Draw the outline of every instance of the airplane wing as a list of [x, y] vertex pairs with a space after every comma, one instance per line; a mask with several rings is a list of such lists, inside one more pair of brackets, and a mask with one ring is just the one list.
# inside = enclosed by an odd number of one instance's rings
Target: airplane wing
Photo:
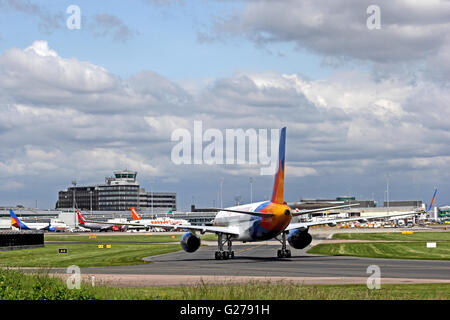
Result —
[[145, 227], [155, 227], [173, 229], [183, 229], [197, 231], [201, 232], [202, 234], [206, 232], [213, 233], [220, 233], [234, 235], [239, 235], [238, 230], [229, 227], [215, 226], [205, 226], [185, 225], [179, 224], [175, 225], [167, 224], [153, 224], [151, 223], [143, 225], [144, 224], [129, 223], [125, 223], [92, 221], [88, 221], [86, 222], [107, 224], [118, 225], [138, 226]]
[[353, 221], [367, 222], [369, 220], [387, 218], [399, 216], [403, 216], [412, 215], [418, 214], [418, 212], [406, 212], [402, 213], [387, 215], [378, 216], [364, 217], [346, 218], [338, 219], [333, 219], [318, 221], [303, 222], [293, 223], [289, 224], [285, 231], [288, 231], [296, 229], [305, 229], [311, 226], [320, 225], [325, 225], [327, 224], [332, 225], [336, 225], [337, 223]]
[[339, 206], [327, 207], [315, 209], [310, 209], [302, 210], [295, 212], [292, 213], [293, 216], [297, 216], [309, 213], [325, 211], [332, 209], [334, 209], [350, 207], [359, 205], [359, 203], [356, 204], [342, 205]]
[[202, 234], [207, 233], [205, 232], [212, 233], [219, 233], [233, 235], [239, 235], [239, 231], [235, 228], [226, 227], [218, 226], [207, 226], [185, 225], [179, 224], [175, 225], [165, 224], [150, 224], [145, 226], [153, 226], [161, 228], [164, 228], [176, 230], [184, 229], [182, 230], [198, 231]]
[[254, 216], [265, 217], [273, 216], [274, 215], [270, 213], [258, 212], [247, 211], [230, 209], [224, 208], [210, 208], [213, 210], [224, 211], [238, 213], [250, 215]]
[[206, 232], [213, 233], [220, 233], [234, 235], [239, 235], [239, 233], [237, 229], [228, 227], [216, 226], [201, 226], [185, 225], [181, 225], [177, 224], [179, 225], [162, 225], [162, 227], [166, 227], [174, 229], [185, 229], [189, 230], [198, 231], [202, 233], [202, 234]]

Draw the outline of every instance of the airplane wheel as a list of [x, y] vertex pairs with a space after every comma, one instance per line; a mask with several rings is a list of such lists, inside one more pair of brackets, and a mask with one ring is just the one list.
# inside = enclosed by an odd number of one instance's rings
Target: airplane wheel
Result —
[[216, 251], [215, 254], [215, 259], [217, 260], [221, 260], [222, 259], [222, 255], [220, 251]]
[[280, 250], [278, 250], [277, 253], [277, 257], [280, 258], [290, 258], [291, 256], [291, 251], [289, 250], [284, 250], [286, 251]]
[[233, 259], [234, 259], [234, 251], [231, 251], [231, 253], [230, 258]]
[[228, 260], [230, 256], [229, 252], [226, 251], [222, 253], [222, 256], [224, 260]]

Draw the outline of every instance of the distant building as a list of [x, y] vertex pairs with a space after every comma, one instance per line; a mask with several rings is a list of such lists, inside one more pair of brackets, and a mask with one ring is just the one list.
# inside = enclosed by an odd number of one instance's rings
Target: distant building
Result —
[[350, 196], [342, 196], [334, 199], [303, 199], [299, 202], [289, 203], [289, 206], [294, 209], [314, 209], [318, 208], [335, 206], [351, 204], [359, 204], [358, 207], [365, 208], [372, 208], [377, 206], [376, 201], [372, 200], [358, 200], [354, 198], [356, 197]]
[[215, 208], [196, 208], [194, 204], [192, 204], [191, 207], [191, 212], [212, 212], [217, 213], [219, 210]]
[[420, 200], [407, 200], [403, 201], [392, 201], [386, 202], [385, 200], [384, 205], [385, 207], [389, 206], [390, 207], [400, 207], [404, 206], [421, 207], [423, 206], [423, 202]]
[[443, 221], [450, 221], [450, 206], [443, 206], [445, 207], [440, 207], [437, 209], [438, 217]]
[[89, 186], [74, 186], [58, 193], [58, 200], [55, 209], [76, 208], [83, 210], [104, 211], [118, 211], [129, 210], [130, 206], [139, 209], [153, 209], [156, 211], [161, 211], [176, 210], [176, 193], [168, 192], [147, 192], [142, 187], [141, 189], [136, 179], [137, 173], [136, 171], [123, 170], [114, 172], [114, 177], [106, 177], [104, 184]]

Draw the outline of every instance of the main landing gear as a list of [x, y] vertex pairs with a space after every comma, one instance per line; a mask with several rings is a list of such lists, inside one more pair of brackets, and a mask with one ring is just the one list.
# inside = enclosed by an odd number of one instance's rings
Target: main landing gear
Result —
[[[231, 235], [225, 235], [225, 240], [223, 240], [223, 235], [222, 233], [218, 233], [218, 251], [215, 252], [215, 259], [218, 260], [222, 260], [233, 259], [234, 257], [234, 251], [232, 251], [232, 246]], [[224, 252], [223, 246], [226, 242], [227, 244], [228, 250]]]
[[282, 235], [282, 240], [276, 238], [282, 245], [282, 246], [281, 250], [278, 250], [277, 253], [277, 257], [280, 258], [290, 258], [291, 256], [291, 250], [287, 249], [286, 248], [286, 232], [283, 232]]

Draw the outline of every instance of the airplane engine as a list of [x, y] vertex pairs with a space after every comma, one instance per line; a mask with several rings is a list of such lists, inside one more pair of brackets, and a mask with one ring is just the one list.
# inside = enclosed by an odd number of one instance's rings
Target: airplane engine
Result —
[[189, 232], [182, 234], [181, 241], [181, 246], [185, 252], [194, 252], [199, 248], [201, 243], [200, 238], [199, 236], [190, 232]]
[[289, 244], [296, 249], [302, 249], [309, 245], [310, 244], [312, 240], [312, 236], [306, 231], [301, 231], [297, 229], [289, 232], [288, 239]]

